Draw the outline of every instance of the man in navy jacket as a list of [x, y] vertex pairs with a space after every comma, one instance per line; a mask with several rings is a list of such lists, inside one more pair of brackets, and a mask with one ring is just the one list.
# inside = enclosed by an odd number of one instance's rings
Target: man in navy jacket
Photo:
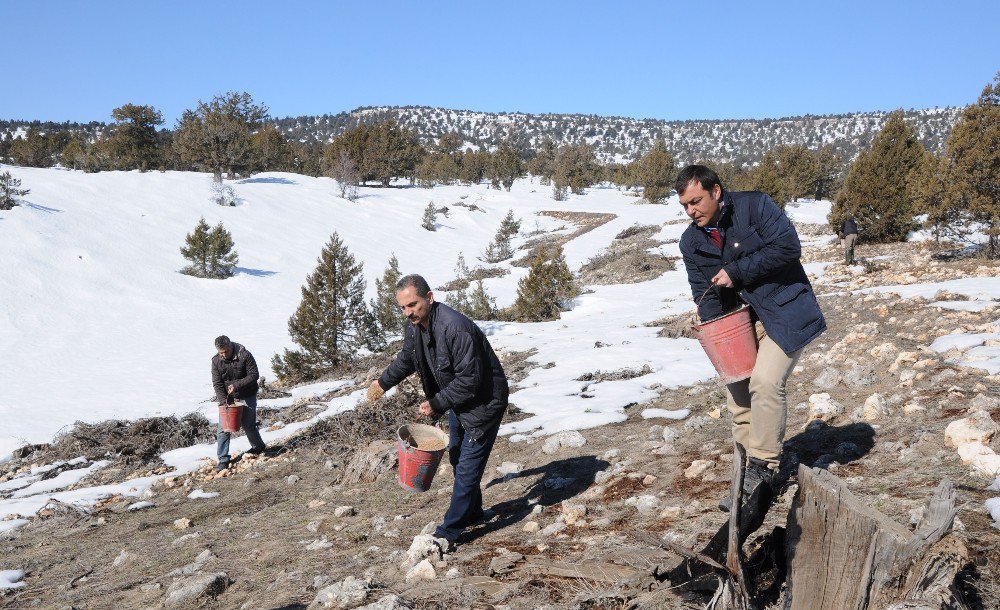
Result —
[[377, 397], [415, 372], [419, 373], [426, 399], [417, 409], [422, 416], [438, 416], [448, 413], [450, 434], [449, 456], [455, 477], [449, 508], [435, 533], [436, 537], [447, 539], [450, 545], [454, 544], [463, 530], [483, 519], [484, 513], [480, 483], [504, 413], [508, 404], [508, 382], [499, 360], [481, 329], [467, 317], [444, 304], [436, 302], [428, 284], [423, 277], [413, 274], [400, 279], [396, 287], [397, 302], [409, 322], [405, 327], [403, 348], [378, 380], [372, 382], [368, 396]]
[[[748, 495], [763, 483], [768, 494], [779, 466], [787, 414], [785, 384], [804, 347], [826, 330], [826, 323], [800, 260], [801, 248], [797, 233], [788, 218], [768, 195], [758, 192], [726, 192], [716, 173], [705, 166], [691, 165], [680, 171], [675, 186], [682, 206], [693, 222], [682, 235], [680, 246], [694, 298], [702, 298], [697, 311], [702, 322], [716, 318], [745, 304], [750, 306], [758, 342], [758, 356], [751, 378], [728, 385], [728, 407], [733, 417], [734, 439], [746, 448], [748, 456], [744, 493]], [[729, 510], [728, 495], [720, 504], [720, 509]]]

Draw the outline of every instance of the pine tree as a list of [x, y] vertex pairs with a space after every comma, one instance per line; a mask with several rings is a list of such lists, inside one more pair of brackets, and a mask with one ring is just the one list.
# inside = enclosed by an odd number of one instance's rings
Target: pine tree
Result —
[[915, 173], [914, 186], [914, 211], [927, 215], [925, 226], [929, 226], [936, 240], [945, 237], [956, 239], [964, 239], [969, 231], [968, 218], [964, 213], [961, 197], [952, 197], [950, 192], [949, 175], [950, 168], [948, 159], [934, 154], [928, 151]]
[[542, 245], [536, 251], [531, 262], [528, 274], [518, 283], [517, 298], [512, 308], [515, 319], [526, 322], [544, 321], [558, 319], [560, 313], [568, 302], [580, 294], [579, 288], [566, 262], [561, 246], [550, 249]]
[[406, 320], [399, 309], [398, 303], [395, 296], [397, 283], [402, 276], [397, 257], [393, 254], [381, 278], [375, 280], [376, 297], [370, 301], [370, 307], [377, 332], [373, 333], [375, 347], [378, 351], [385, 348], [388, 337], [399, 335], [404, 327]]
[[28, 189], [20, 189], [22, 181], [13, 177], [8, 170], [0, 174], [0, 210], [5, 211], [10, 210], [19, 204], [19, 198], [26, 195], [31, 191]]
[[381, 182], [383, 186], [389, 186], [392, 179], [411, 175], [426, 152], [419, 143], [415, 132], [400, 127], [394, 123], [387, 121], [376, 125], [362, 124], [340, 135], [327, 147], [323, 158], [324, 167], [329, 168], [339, 160], [341, 151], [346, 150], [355, 163], [362, 183], [374, 180]]
[[490, 163], [487, 169], [487, 176], [491, 182], [491, 186], [498, 190], [502, 187], [509, 192], [514, 182], [523, 175], [524, 169], [519, 150], [510, 141], [504, 141], [491, 156]]
[[502, 221], [493, 240], [488, 246], [484, 254], [483, 260], [490, 263], [497, 263], [508, 259], [513, 256], [512, 240], [520, 229], [520, 220], [515, 218], [511, 209]]
[[286, 171], [292, 168], [293, 155], [291, 146], [281, 133], [271, 124], [260, 129], [251, 136], [254, 157], [253, 166], [253, 171]]
[[239, 259], [238, 254], [234, 249], [234, 243], [230, 232], [224, 228], [221, 222], [214, 227], [209, 236], [208, 276], [217, 279], [225, 279], [234, 275], [234, 271]]
[[76, 170], [80, 168], [84, 157], [86, 153], [86, 149], [83, 141], [78, 138], [73, 138], [63, 149], [60, 154], [60, 162], [63, 167]]
[[757, 167], [752, 169], [749, 176], [749, 189], [766, 193], [777, 203], [780, 208], [784, 209], [786, 203], [789, 199], [777, 162], [775, 155], [770, 151], [763, 156]]
[[571, 144], [562, 146], [557, 150], [553, 177], [554, 191], [554, 199], [559, 200], [565, 200], [565, 189], [569, 189], [574, 194], [583, 194], [585, 188], [594, 183], [597, 166], [594, 152], [592, 147], [586, 144]]
[[536, 148], [536, 154], [534, 158], [530, 160], [527, 166], [528, 171], [532, 174], [540, 177], [540, 183], [544, 186], [549, 185], [553, 178], [555, 171], [557, 147], [553, 140], [546, 136]]
[[362, 263], [358, 263], [335, 232], [317, 260], [318, 264], [302, 288], [302, 299], [296, 311], [289, 320], [288, 327], [291, 338], [300, 348], [295, 350], [285, 349], [283, 355], [275, 355], [271, 362], [275, 371], [282, 379], [297, 380], [312, 379], [335, 370], [344, 363], [350, 361], [362, 347], [370, 345], [371, 314], [366, 308], [364, 299], [365, 285]]
[[991, 259], [1000, 256], [1000, 71], [991, 83], [986, 86], [975, 104], [968, 106], [953, 129], [947, 143], [947, 153], [952, 165], [952, 196], [960, 201], [970, 220], [982, 226], [988, 238], [988, 252]]
[[113, 123], [109, 128], [110, 133], [107, 138], [107, 144], [112, 163], [115, 168], [124, 170], [137, 169], [144, 171], [158, 167], [160, 163], [160, 147], [156, 127], [164, 123], [161, 113], [151, 106], [128, 103], [112, 110]]
[[467, 314], [470, 310], [471, 304], [467, 290], [470, 284], [469, 278], [470, 272], [463, 254], [459, 252], [454, 270], [456, 278], [451, 283], [455, 288], [449, 292], [445, 299], [446, 304], [458, 311]]
[[649, 203], [660, 203], [670, 194], [677, 172], [675, 160], [668, 150], [664, 141], [660, 140], [656, 142], [653, 147], [638, 163], [638, 175], [639, 183], [643, 189], [643, 196]]
[[863, 240], [879, 243], [904, 241], [913, 225], [915, 195], [914, 190], [915, 174], [923, 159], [924, 151], [914, 129], [904, 122], [903, 111], [890, 113], [882, 130], [874, 139], [870, 150], [862, 151], [850, 166], [842, 188], [838, 193], [828, 219], [833, 227], [837, 228], [845, 217], [852, 216], [857, 220]]
[[186, 110], [179, 121], [175, 132], [173, 145], [182, 160], [197, 169], [213, 172], [214, 181], [222, 183], [224, 171], [232, 176], [242, 172], [253, 171], [255, 155], [252, 135], [268, 116], [268, 107], [254, 103], [249, 93], [229, 93], [215, 97], [209, 103], [199, 102], [196, 110]]
[[437, 211], [433, 202], [434, 201], [430, 201], [425, 209], [421, 226], [428, 231], [436, 231]]
[[199, 221], [194, 231], [185, 237], [185, 245], [180, 248], [181, 255], [192, 264], [181, 271], [186, 274], [204, 278], [209, 277], [211, 242], [210, 234], [211, 230], [203, 217]]
[[469, 296], [469, 309], [466, 315], [472, 319], [477, 320], [492, 320], [496, 318], [497, 314], [496, 300], [488, 295], [484, 287], [482, 279], [477, 280], [475, 288]]

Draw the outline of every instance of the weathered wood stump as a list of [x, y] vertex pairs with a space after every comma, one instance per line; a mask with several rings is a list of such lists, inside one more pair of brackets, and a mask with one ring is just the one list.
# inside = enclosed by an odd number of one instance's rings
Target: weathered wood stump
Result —
[[943, 481], [929, 500], [923, 517], [913, 533], [855, 497], [838, 477], [824, 470], [800, 466], [798, 474], [799, 488], [789, 514], [787, 539], [789, 610], [827, 610], [929, 608], [962, 609], [966, 607], [954, 586], [955, 575], [967, 561], [967, 552], [961, 541], [950, 535], [956, 514], [956, 492], [950, 481]]

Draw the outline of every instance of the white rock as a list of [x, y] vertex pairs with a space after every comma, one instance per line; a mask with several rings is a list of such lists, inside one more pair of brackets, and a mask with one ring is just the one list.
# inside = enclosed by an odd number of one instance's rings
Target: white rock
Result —
[[537, 532], [540, 530], [540, 526], [538, 522], [534, 521], [528, 521], [522, 528], [524, 532]]
[[542, 451], [547, 454], [553, 454], [563, 448], [576, 448], [581, 447], [586, 444], [586, 439], [579, 431], [572, 430], [560, 432], [547, 438], [544, 442], [542, 447]]
[[125, 509], [128, 511], [136, 511], [146, 509], [155, 506], [153, 502], [147, 501], [141, 501], [136, 503], [131, 504]]
[[635, 507], [640, 514], [648, 516], [656, 513], [659, 506], [659, 499], [653, 495], [643, 495], [631, 497], [625, 500], [625, 505]]
[[862, 418], [867, 422], [872, 422], [880, 420], [887, 416], [888, 410], [884, 397], [880, 393], [875, 393], [865, 401], [862, 413]]
[[602, 459], [607, 460], [613, 460], [619, 457], [621, 453], [619, 448], [613, 448], [608, 450], [602, 455]]
[[324, 550], [331, 548], [333, 545], [325, 535], [319, 539], [312, 542], [305, 546], [305, 550], [309, 551]]
[[341, 609], [354, 608], [365, 601], [367, 597], [370, 583], [349, 575], [344, 581], [335, 583], [324, 588], [319, 591], [313, 601], [309, 606], [309, 610], [328, 609]]
[[945, 428], [945, 442], [948, 447], [956, 448], [965, 443], [972, 442], [989, 443], [998, 430], [998, 426], [992, 419], [989, 413], [982, 411], [978, 411], [966, 417], [953, 421]]
[[985, 506], [992, 519], [994, 520], [994, 527], [1000, 528], [1000, 497], [986, 499]]
[[448, 547], [448, 543], [445, 539], [436, 538], [430, 534], [420, 534], [414, 537], [410, 547], [406, 553], [406, 557], [401, 564], [401, 568], [406, 569], [413, 566], [426, 559], [430, 559], [431, 562], [436, 562], [441, 560], [444, 550]]
[[711, 468], [714, 468], [715, 462], [711, 460], [694, 460], [689, 467], [684, 470], [684, 474], [685, 478], [691, 479], [699, 477], [706, 471]]
[[843, 405], [832, 399], [828, 393], [812, 394], [808, 399], [809, 405], [808, 419], [812, 420], [817, 419], [828, 422], [844, 414], [845, 410]]
[[836, 368], [828, 367], [821, 372], [812, 382], [816, 386], [822, 389], [831, 389], [839, 385], [842, 379], [842, 375]]
[[585, 517], [587, 513], [587, 509], [586, 505], [580, 504], [574, 504], [563, 501], [561, 507], [564, 522], [570, 526], [575, 525]]
[[174, 520], [173, 525], [174, 529], [187, 529], [191, 527], [192, 523], [191, 519], [187, 518], [181, 518]]
[[292, 474], [287, 477], [286, 476], [286, 481], [288, 484], [292, 484], [297, 483], [300, 479], [301, 478], [297, 475]]
[[394, 594], [389, 594], [374, 603], [359, 607], [355, 610], [405, 610], [409, 608], [400, 597]]
[[436, 571], [430, 560], [424, 559], [408, 570], [405, 576], [405, 582], [410, 583], [423, 580], [428, 581], [434, 580], [436, 577]]
[[660, 513], [660, 517], [664, 519], [676, 519], [680, 517], [682, 510], [680, 506], [668, 506]]
[[663, 440], [667, 443], [671, 443], [679, 437], [679, 433], [675, 430], [673, 428], [665, 427], [663, 431], [662, 436]]
[[339, 506], [334, 511], [334, 517], [341, 518], [355, 515], [357, 510], [352, 506]]
[[988, 453], [983, 453], [978, 455], [973, 458], [971, 463], [973, 471], [976, 473], [989, 478], [1000, 476], [1000, 456], [993, 452]]
[[959, 456], [963, 463], [970, 465], [977, 456], [995, 454], [995, 452], [990, 448], [979, 442], [968, 442], [958, 446], [957, 451]]
[[228, 575], [222, 571], [218, 573], [197, 575], [177, 580], [167, 589], [164, 604], [165, 608], [188, 608], [195, 607], [198, 600], [204, 597], [215, 597], [224, 591], [228, 585]]
[[551, 536], [557, 534], [561, 532], [567, 528], [566, 524], [561, 522], [557, 522], [547, 526], [541, 530], [541, 535], [546, 536]]
[[447, 579], [457, 579], [460, 575], [458, 568], [451, 568], [446, 572], [445, 577]]
[[123, 549], [118, 556], [114, 559], [113, 563], [113, 567], [120, 567], [129, 559], [130, 555], [127, 551]]
[[171, 546], [178, 546], [187, 542], [200, 538], [201, 534], [197, 532], [187, 534], [179, 537], [171, 542]]
[[504, 461], [496, 469], [501, 475], [505, 475], [516, 474], [522, 472], [524, 465], [519, 463]]

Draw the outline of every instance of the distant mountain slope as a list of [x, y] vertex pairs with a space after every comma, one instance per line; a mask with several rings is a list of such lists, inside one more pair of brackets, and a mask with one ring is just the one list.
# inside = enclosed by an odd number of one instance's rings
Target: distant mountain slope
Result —
[[[768, 150], [781, 144], [800, 144], [814, 149], [829, 144], [845, 158], [853, 158], [861, 148], [868, 147], [889, 113], [881, 111], [833, 115], [810, 115], [772, 119], [668, 121], [664, 120], [565, 114], [495, 113], [409, 106], [405, 107], [369, 107], [333, 114], [279, 118], [272, 120], [289, 139], [326, 142], [358, 124], [390, 120], [415, 130], [424, 141], [435, 140], [446, 132], [459, 132], [470, 145], [492, 147], [509, 137], [525, 149], [533, 149], [547, 137], [559, 144], [586, 142], [593, 145], [602, 160], [630, 160], [650, 148], [655, 141], [663, 139], [682, 163], [703, 159], [752, 163]], [[934, 152], [940, 150], [963, 109], [957, 107], [904, 111], [907, 122], [915, 127], [923, 143]], [[42, 131], [67, 130], [95, 136], [104, 129], [105, 123], [91, 122], [87, 124], [0, 120], [0, 134], [22, 135], [30, 125]]]

